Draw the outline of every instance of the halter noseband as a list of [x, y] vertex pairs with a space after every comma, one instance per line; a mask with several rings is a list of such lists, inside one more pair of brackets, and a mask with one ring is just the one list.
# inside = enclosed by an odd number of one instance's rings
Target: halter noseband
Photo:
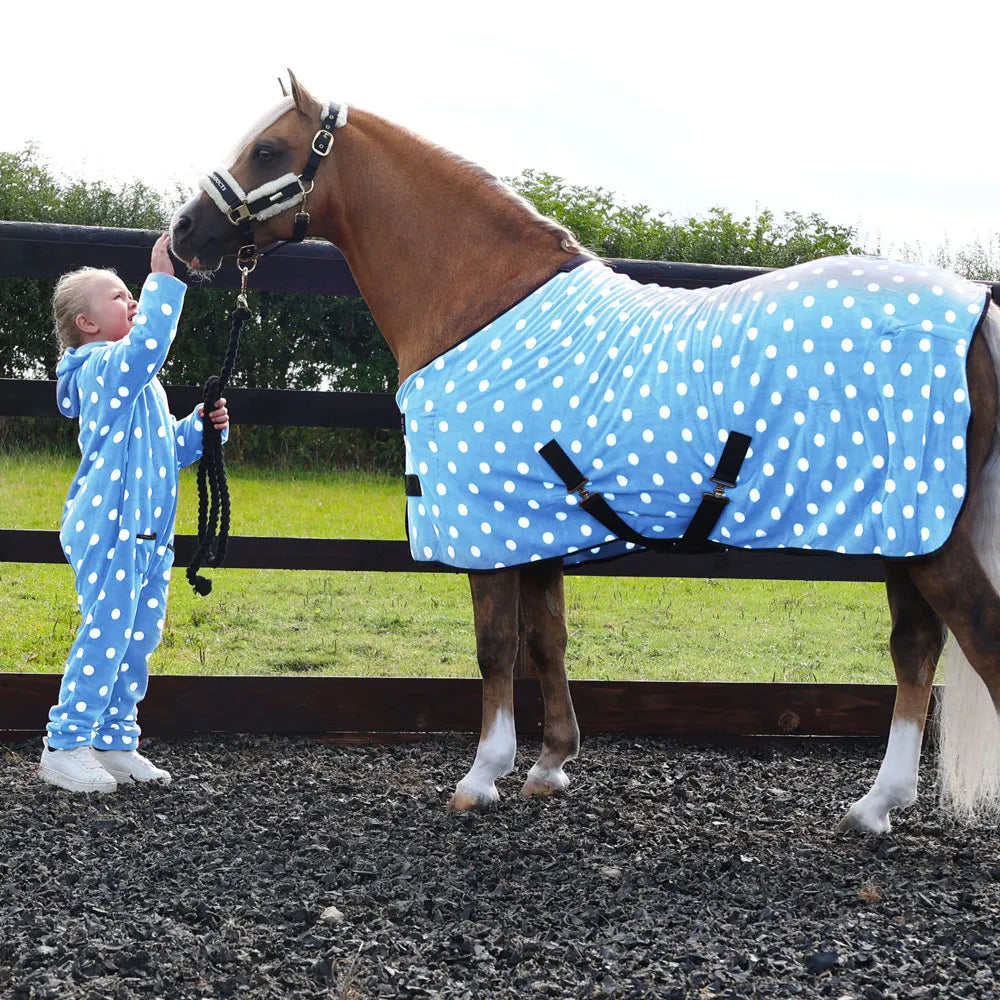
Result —
[[313, 138], [307, 163], [300, 174], [289, 173], [267, 182], [247, 194], [227, 169], [221, 168], [200, 179], [199, 185], [240, 232], [241, 244], [238, 254], [238, 263], [251, 269], [260, 255], [256, 248], [252, 222], [266, 220], [301, 202], [303, 208], [296, 214], [292, 237], [284, 242], [300, 242], [304, 239], [310, 218], [305, 209], [305, 197], [312, 191], [315, 174], [321, 161], [331, 152], [334, 142], [334, 130], [347, 124], [348, 106], [329, 104], [323, 108], [321, 125]]

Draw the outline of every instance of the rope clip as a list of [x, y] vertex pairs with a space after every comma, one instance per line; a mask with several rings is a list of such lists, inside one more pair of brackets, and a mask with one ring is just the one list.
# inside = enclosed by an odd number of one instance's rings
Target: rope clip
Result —
[[[241, 276], [241, 284], [239, 293], [237, 297], [237, 307], [245, 310], [249, 312], [249, 307], [247, 297], [247, 286], [249, 276], [255, 268], [259, 259], [256, 253], [255, 247], [244, 247], [240, 249], [238, 259], [238, 266]], [[253, 252], [253, 257], [244, 257], [244, 251], [249, 249]]]

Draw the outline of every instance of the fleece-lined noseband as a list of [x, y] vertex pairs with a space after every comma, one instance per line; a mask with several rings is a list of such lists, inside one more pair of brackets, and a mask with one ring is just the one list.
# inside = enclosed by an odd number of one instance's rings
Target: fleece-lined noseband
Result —
[[221, 168], [200, 179], [200, 186], [233, 224], [240, 228], [241, 243], [238, 258], [241, 265], [253, 262], [258, 256], [253, 231], [253, 222], [266, 220], [300, 203], [303, 207], [296, 213], [293, 234], [287, 242], [301, 242], [305, 236], [310, 216], [305, 210], [305, 199], [313, 187], [314, 177], [320, 163], [331, 152], [334, 142], [334, 130], [347, 124], [348, 105], [326, 104], [323, 109], [321, 125], [313, 138], [307, 163], [300, 174], [288, 173], [266, 183], [247, 193], [227, 169]]

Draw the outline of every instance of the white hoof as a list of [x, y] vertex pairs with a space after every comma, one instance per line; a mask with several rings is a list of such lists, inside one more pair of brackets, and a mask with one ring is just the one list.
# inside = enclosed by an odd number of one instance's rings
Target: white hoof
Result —
[[879, 801], [880, 797], [874, 797], [869, 793], [854, 803], [837, 826], [837, 830], [842, 833], [848, 830], [856, 830], [860, 833], [868, 833], [873, 834], [877, 837], [885, 837], [892, 829], [892, 824], [889, 820], [889, 807], [884, 800]]
[[540, 796], [564, 793], [569, 788], [570, 780], [561, 766], [551, 767], [546, 767], [536, 763], [530, 769], [521, 791], [522, 796]]
[[863, 809], [863, 799], [851, 806], [836, 828], [840, 832], [854, 831], [879, 836], [888, 835], [891, 831], [891, 824], [888, 813], [878, 814]]
[[494, 808], [499, 801], [499, 794], [495, 784], [473, 786], [459, 782], [447, 805], [448, 811], [457, 812], [484, 811]]

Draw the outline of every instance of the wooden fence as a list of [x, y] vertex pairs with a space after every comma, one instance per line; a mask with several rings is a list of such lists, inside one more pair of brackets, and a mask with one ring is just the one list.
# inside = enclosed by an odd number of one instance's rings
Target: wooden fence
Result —
[[[479, 714], [479, 682], [471, 679], [402, 679], [215, 677], [152, 677], [142, 720], [147, 734], [215, 731], [382, 734], [477, 730]], [[582, 730], [714, 739], [754, 735], [880, 736], [886, 732], [894, 689], [887, 685], [749, 684], [579, 681], [571, 682]], [[0, 276], [51, 277], [83, 264], [114, 267], [127, 283], [143, 281], [155, 232], [0, 222]], [[878, 558], [837, 558], [801, 552], [752, 553], [735, 549], [701, 556], [645, 552], [570, 570], [578, 574], [878, 582], [885, 577]], [[227, 555], [227, 567], [398, 572], [455, 572], [448, 567], [412, 561], [407, 541], [233, 536]], [[259, 425], [398, 428], [399, 414], [391, 394], [233, 389], [227, 393], [235, 421]], [[326, 243], [287, 246], [262, 261], [253, 275], [252, 289], [358, 295], [357, 289], [341, 253]], [[0, 734], [40, 731], [59, 682], [55, 674], [0, 673]], [[719, 286], [761, 272], [759, 268], [616, 260], [617, 268], [639, 280], [681, 287]], [[0, 379], [0, 416], [57, 416], [53, 382]], [[63, 563], [57, 531], [0, 529], [0, 562]], [[541, 702], [536, 680], [519, 675], [516, 724], [523, 733], [537, 732], [541, 722]], [[200, 388], [166, 387], [173, 412], [188, 412], [201, 398]], [[181, 535], [177, 537], [177, 563], [184, 566], [194, 551], [194, 537]], [[229, 268], [217, 275], [213, 288], [235, 289], [237, 274]]]

